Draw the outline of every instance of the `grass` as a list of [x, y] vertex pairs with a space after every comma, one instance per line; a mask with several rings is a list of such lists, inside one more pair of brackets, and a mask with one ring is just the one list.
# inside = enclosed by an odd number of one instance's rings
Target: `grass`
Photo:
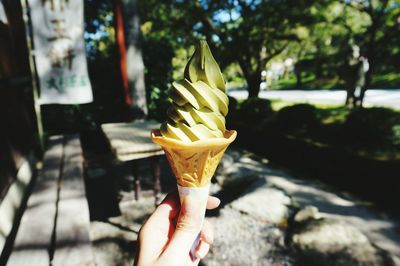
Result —
[[346, 117], [349, 113], [350, 109], [344, 106], [339, 106], [331, 107], [333, 106], [325, 107], [327, 106], [323, 107], [316, 106], [317, 108], [317, 112], [318, 112], [323, 124], [342, 123], [345, 121]]
[[291, 102], [285, 101], [277, 99], [273, 99], [269, 101], [271, 101], [271, 106], [274, 111], [278, 111], [283, 108], [287, 106], [293, 105], [295, 103]]
[[242, 88], [246, 87], [246, 83], [244, 79], [242, 80], [236, 80], [228, 82], [226, 86], [229, 89], [233, 89]]
[[[316, 104], [312, 104], [317, 108], [318, 116], [322, 118], [322, 122], [325, 124], [334, 123], [334, 122], [338, 122], [343, 123], [347, 115], [350, 111], [351, 110], [342, 105], [338, 105]], [[296, 103], [282, 100], [278, 100], [274, 99], [275, 100], [271, 100], [271, 103], [272, 109], [276, 112], [285, 107], [293, 105], [298, 103]]]
[[[291, 90], [295, 89], [310, 90], [324, 90], [339, 89], [343, 89], [344, 83], [339, 77], [329, 78], [321, 78], [317, 79], [315, 75], [311, 73], [304, 73], [302, 79], [302, 85], [299, 89], [297, 86], [297, 82], [295, 74], [291, 74], [286, 78], [282, 78], [272, 84], [269, 89], [272, 90]], [[400, 87], [400, 73], [394, 72], [389, 73], [377, 75], [374, 76], [372, 81], [371, 88], [383, 88], [387, 89]], [[234, 80], [227, 83], [227, 89], [246, 88], [246, 80], [238, 78]]]
[[399, 88], [400, 86], [400, 73], [396, 72], [391, 72], [393, 73], [382, 74], [384, 75], [375, 76], [372, 81], [372, 85], [373, 87], [382, 88]]
[[312, 90], [327, 90], [335, 88], [342, 83], [340, 81], [338, 78], [323, 78], [317, 79], [315, 75], [311, 73], [305, 73], [302, 77], [302, 86], [297, 88], [297, 80], [294, 74], [290, 74], [288, 78], [283, 78], [279, 80], [274, 84], [272, 85], [270, 89], [275, 90], [289, 90], [293, 89]]
[[[304, 73], [302, 79], [302, 85], [299, 89], [297, 86], [297, 82], [296, 78], [294, 74], [290, 74], [288, 78], [282, 78], [272, 85], [270, 89], [275, 90], [289, 90], [293, 89], [316, 90], [320, 90], [341, 89], [344, 87], [344, 83], [339, 77], [329, 78], [318, 78], [312, 73]], [[394, 72], [390, 72], [390, 73], [375, 75], [372, 80], [371, 88], [400, 88], [400, 73]]]

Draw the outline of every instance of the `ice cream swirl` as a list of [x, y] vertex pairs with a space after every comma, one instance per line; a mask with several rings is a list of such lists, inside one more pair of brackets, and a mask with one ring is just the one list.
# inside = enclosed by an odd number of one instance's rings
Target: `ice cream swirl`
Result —
[[220, 69], [214, 58], [206, 41], [201, 40], [185, 68], [183, 80], [173, 82], [169, 95], [173, 102], [171, 106], [167, 111], [168, 120], [162, 124], [160, 130], [163, 136], [176, 139], [187, 142], [211, 138], [222, 138], [225, 131], [225, 117], [228, 112], [228, 98], [226, 94], [225, 82]]

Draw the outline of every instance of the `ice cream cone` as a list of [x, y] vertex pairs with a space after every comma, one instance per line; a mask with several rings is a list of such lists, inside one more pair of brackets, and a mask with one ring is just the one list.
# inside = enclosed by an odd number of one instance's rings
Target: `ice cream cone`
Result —
[[[183, 79], [172, 83], [169, 93], [172, 102], [167, 112], [167, 120], [160, 126], [160, 130], [152, 130], [151, 135], [153, 142], [160, 145], [164, 151], [177, 180], [179, 196], [182, 204], [190, 200], [191, 204], [198, 207], [199, 214], [198, 231], [202, 228], [211, 179], [228, 145], [233, 142], [237, 134], [234, 130], [226, 130], [225, 123], [229, 105], [229, 99], [226, 93], [225, 81], [221, 71], [210, 50], [206, 40], [201, 40], [185, 68]], [[192, 259], [196, 258], [195, 250], [199, 243], [200, 235], [191, 248]]]
[[[191, 142], [185, 142], [162, 136], [159, 130], [152, 130], [151, 137], [154, 143], [159, 144], [163, 149], [177, 180], [179, 196], [181, 201], [186, 197], [190, 197], [195, 198], [201, 211], [200, 219], [198, 224], [199, 232], [203, 223], [207, 200], [209, 192], [210, 184], [211, 179], [223, 155], [229, 144], [233, 142], [237, 135], [236, 130], [224, 131], [224, 138], [213, 138]], [[199, 234], [193, 245], [190, 253], [192, 260], [196, 260], [195, 250], [199, 243], [200, 237]]]
[[209, 185], [212, 177], [227, 147], [236, 137], [237, 133], [235, 130], [225, 131], [224, 138], [212, 138], [188, 143], [169, 138], [163, 137], [159, 130], [152, 130], [151, 137], [154, 142], [162, 146], [171, 167], [177, 179], [177, 183], [182, 187], [199, 188], [204, 187]]

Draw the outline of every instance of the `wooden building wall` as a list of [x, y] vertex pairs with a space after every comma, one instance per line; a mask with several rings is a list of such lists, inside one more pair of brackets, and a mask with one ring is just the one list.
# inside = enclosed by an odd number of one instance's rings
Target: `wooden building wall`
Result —
[[15, 176], [19, 167], [26, 157], [33, 151], [35, 139], [35, 117], [34, 113], [30, 78], [29, 63], [25, 34], [25, 28], [22, 17], [22, 9], [19, 1], [11, 0], [0, 0], [0, 5], [2, 4], [6, 14], [6, 21], [0, 21], [0, 204]]

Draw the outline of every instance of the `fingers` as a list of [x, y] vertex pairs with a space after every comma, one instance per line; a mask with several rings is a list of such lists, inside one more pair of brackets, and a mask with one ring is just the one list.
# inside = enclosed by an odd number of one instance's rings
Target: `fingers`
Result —
[[[155, 210], [147, 223], [156, 222], [159, 224], [167, 224], [166, 219], [171, 221], [178, 216], [180, 209], [180, 205], [178, 193], [176, 192], [169, 193]], [[207, 203], [207, 209], [211, 210], [216, 208], [220, 205], [220, 201], [217, 197], [209, 196]]]
[[169, 226], [171, 220], [178, 215], [180, 207], [179, 198], [177, 193], [169, 193], [162, 202], [156, 209], [143, 226], [141, 231], [146, 231], [146, 229], [153, 231], [156, 228], [166, 229], [164, 227]]
[[[164, 215], [168, 214], [168, 217], [171, 219], [178, 215], [180, 207], [179, 197], [177, 192], [175, 191], [176, 192], [169, 193], [160, 204], [157, 208], [154, 213], [156, 215]], [[217, 208], [220, 204], [220, 202], [221, 202], [219, 198], [213, 196], [209, 196], [207, 202], [206, 208], [210, 210]]]
[[203, 259], [208, 253], [210, 248], [210, 244], [207, 243], [201, 240], [195, 251], [196, 258], [199, 259]]
[[220, 204], [221, 201], [217, 197], [211, 196], [208, 197], [207, 205], [207, 209], [211, 210], [217, 208]]
[[169, 231], [173, 234], [168, 236], [167, 246], [162, 248], [162, 252], [161, 259], [169, 258], [177, 261], [186, 259], [200, 232], [200, 241], [195, 250], [194, 249], [195, 261], [191, 260], [191, 265], [197, 265], [200, 259], [205, 257], [209, 251], [212, 242], [214, 237], [211, 225], [208, 221], [203, 221], [204, 219], [205, 209], [214, 209], [218, 207], [221, 201], [218, 198], [209, 196], [206, 203], [202, 198], [190, 196], [183, 197], [181, 205], [179, 202], [179, 198], [175, 192], [171, 195], [168, 195], [152, 215], [155, 222], [167, 219], [175, 229], [174, 231]]
[[168, 194], [156, 209], [153, 214], [153, 215], [167, 217], [170, 219], [172, 219], [176, 216], [178, 215], [180, 207], [179, 197], [177, 192], [173, 192]]
[[181, 210], [177, 222], [175, 230], [167, 249], [166, 252], [171, 254], [178, 253], [185, 255], [188, 254], [196, 238], [200, 231], [202, 222], [204, 216], [205, 208], [205, 202], [198, 199], [194, 197], [188, 196], [184, 197], [181, 205]]
[[[177, 192], [175, 191], [176, 192], [169, 193], [155, 210], [152, 216], [161, 217], [167, 217], [171, 220], [176, 216], [179, 214], [180, 206], [179, 197]], [[206, 208], [210, 210], [217, 208], [220, 204], [221, 201], [216, 197], [212, 196], [209, 196], [207, 202]]]
[[201, 235], [199, 243], [195, 250], [195, 254], [197, 259], [202, 259], [208, 254], [210, 247], [211, 244], [213, 243], [214, 237], [212, 226], [207, 220], [205, 220], [200, 235]]
[[214, 235], [212, 226], [209, 221], [205, 220], [203, 226], [203, 227], [200, 234], [201, 234], [201, 239], [204, 243], [205, 242], [209, 244], [212, 244], [214, 240]]

